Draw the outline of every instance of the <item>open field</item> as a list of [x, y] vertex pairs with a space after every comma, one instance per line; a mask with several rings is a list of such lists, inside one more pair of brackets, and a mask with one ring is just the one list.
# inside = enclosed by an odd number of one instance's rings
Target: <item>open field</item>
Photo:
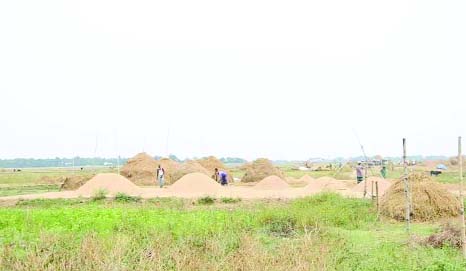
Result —
[[[191, 201], [176, 199], [154, 199], [146, 201], [116, 200], [41, 200], [20, 202], [15, 206], [0, 209], [0, 220], [1, 251], [0, 266], [5, 270], [464, 270], [466, 266], [458, 251], [452, 248], [436, 249], [408, 243], [403, 224], [386, 221], [378, 222], [370, 201], [358, 199], [346, 199], [334, 194], [323, 194], [312, 197], [291, 201], [242, 201], [234, 203], [224, 203], [220, 200], [210, 205], [208, 201]], [[425, 236], [437, 229], [437, 224], [414, 224], [413, 231], [420, 236]]]
[[[435, 248], [422, 244], [418, 241], [436, 232], [447, 222], [457, 223], [456, 218], [428, 223], [413, 223], [412, 228], [413, 236], [409, 238], [405, 230], [405, 224], [377, 216], [375, 208], [370, 200], [344, 197], [330, 193], [322, 193], [313, 196], [295, 199], [251, 199], [222, 196], [217, 198], [206, 197], [186, 199], [165, 197], [143, 198], [120, 194], [113, 198], [95, 195], [89, 198], [21, 200], [0, 202], [0, 270], [466, 270], [466, 264], [457, 248], [446, 246]], [[57, 169], [25, 169], [20, 172], [0, 172], [0, 196], [10, 196], [60, 190], [59, 177], [76, 175], [91, 176], [97, 173], [115, 172], [114, 169], [87, 168], [76, 171]], [[294, 165], [280, 166], [286, 177], [299, 178], [307, 174], [315, 178], [329, 176], [344, 180], [354, 180], [354, 171], [349, 167], [339, 170], [309, 172], [296, 170]], [[455, 170], [446, 172], [434, 180], [453, 185], [459, 181]], [[402, 168], [396, 168], [388, 173], [390, 178], [396, 178], [402, 175]], [[245, 173], [240, 168], [231, 168], [234, 177], [240, 177]], [[241, 188], [244, 184], [234, 183], [232, 189], [253, 189]], [[377, 177], [378, 169], [374, 168], [369, 174]], [[292, 189], [304, 185], [295, 182]]]

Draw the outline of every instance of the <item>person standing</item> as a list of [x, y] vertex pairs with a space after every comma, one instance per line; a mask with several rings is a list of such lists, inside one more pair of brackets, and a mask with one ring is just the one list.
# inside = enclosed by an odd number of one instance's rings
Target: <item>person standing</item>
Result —
[[224, 171], [219, 171], [218, 168], [215, 168], [215, 172], [216, 180], [217, 182], [220, 178], [220, 182], [223, 187], [224, 186], [228, 185], [228, 179], [227, 181], [228, 174]]
[[385, 179], [387, 175], [387, 169], [385, 165], [383, 165], [381, 170], [380, 171], [381, 176]]
[[164, 184], [165, 171], [164, 168], [163, 169], [159, 163], [157, 170], [156, 171], [157, 178], [160, 188], [163, 188]]
[[361, 163], [359, 162], [356, 168], [357, 182], [358, 184], [362, 182], [364, 178], [363, 175], [364, 177], [363, 173], [364, 175], [363, 171], [363, 167]]

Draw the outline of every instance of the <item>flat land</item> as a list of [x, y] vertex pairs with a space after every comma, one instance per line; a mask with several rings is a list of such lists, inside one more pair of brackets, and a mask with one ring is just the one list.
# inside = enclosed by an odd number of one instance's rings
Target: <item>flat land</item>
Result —
[[[143, 199], [122, 195], [113, 199], [109, 198], [37, 200], [6, 202], [0, 208], [0, 270], [466, 270], [466, 261], [462, 259], [460, 251], [452, 247], [433, 248], [416, 242], [437, 231], [446, 221], [413, 224], [411, 238], [406, 233], [404, 223], [378, 218], [372, 202], [366, 199], [353, 199], [330, 193], [322, 193], [314, 196], [292, 200], [252, 200], [232, 198], [214, 198], [186, 199], [165, 198]], [[9, 173], [0, 173], [0, 196], [59, 190], [59, 184], [44, 178], [61, 176], [68, 174], [91, 174], [95, 172], [116, 172], [112, 169], [97, 168], [74, 171], [59, 169], [26, 169], [21, 172]], [[335, 176], [340, 179], [350, 179], [354, 177], [351, 169], [313, 172], [295, 171], [292, 166], [283, 166], [286, 176], [298, 178], [306, 174], [313, 176]], [[437, 178], [440, 182], [454, 184], [458, 180], [453, 170]], [[401, 175], [401, 169], [397, 168], [388, 174], [393, 178]], [[238, 169], [233, 169], [234, 176], [241, 176], [242, 172]]]

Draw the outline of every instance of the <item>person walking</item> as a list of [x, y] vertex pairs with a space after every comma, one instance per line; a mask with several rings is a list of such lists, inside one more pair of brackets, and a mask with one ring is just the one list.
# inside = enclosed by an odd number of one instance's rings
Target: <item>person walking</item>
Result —
[[359, 162], [356, 168], [357, 182], [358, 184], [362, 182], [364, 178], [363, 177], [363, 168], [361, 163]]
[[220, 178], [220, 183], [223, 187], [224, 186], [228, 185], [228, 179], [227, 181], [228, 174], [224, 171], [219, 171], [218, 168], [215, 168], [215, 174], [217, 183], [218, 182]]
[[160, 188], [163, 188], [164, 184], [165, 171], [164, 168], [163, 169], [159, 163], [157, 170], [156, 171], [157, 178]]

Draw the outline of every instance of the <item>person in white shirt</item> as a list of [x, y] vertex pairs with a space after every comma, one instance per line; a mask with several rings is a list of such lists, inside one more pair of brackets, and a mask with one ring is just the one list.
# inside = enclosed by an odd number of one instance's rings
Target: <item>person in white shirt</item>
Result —
[[164, 168], [161, 167], [161, 165], [158, 165], [158, 167], [156, 171], [157, 178], [160, 188], [163, 188], [164, 184], [164, 180], [165, 172]]

